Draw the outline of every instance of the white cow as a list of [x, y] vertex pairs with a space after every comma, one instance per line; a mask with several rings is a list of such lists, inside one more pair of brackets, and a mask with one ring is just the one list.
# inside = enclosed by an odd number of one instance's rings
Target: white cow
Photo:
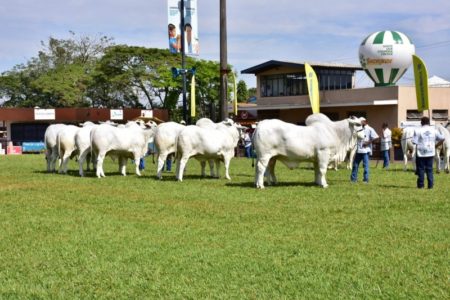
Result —
[[91, 147], [93, 154], [96, 158], [97, 162], [97, 166], [96, 175], [98, 178], [105, 177], [103, 169], [103, 162], [106, 155], [115, 155], [119, 157], [119, 168], [122, 175], [126, 177], [126, 168], [127, 158], [131, 158], [134, 159], [136, 167], [136, 174], [140, 177], [139, 164], [140, 158], [144, 156], [148, 148], [148, 144], [154, 136], [155, 131], [155, 127], [149, 125], [150, 128], [143, 129], [137, 125], [133, 125], [121, 127], [115, 127], [105, 124], [103, 124], [98, 126], [91, 131]]
[[269, 184], [276, 183], [276, 179], [274, 170], [277, 159], [292, 169], [296, 167], [300, 162], [305, 161], [313, 162], [315, 171], [315, 183], [325, 188], [328, 186], [325, 178], [329, 161], [333, 159], [339, 162], [343, 161], [345, 157], [349, 146], [355, 138], [363, 138], [364, 136], [360, 120], [351, 118], [346, 119], [341, 121], [333, 122], [322, 114], [315, 114], [307, 118], [306, 123], [309, 126], [300, 126], [274, 119], [259, 122], [253, 137], [253, 141], [257, 157], [255, 172], [255, 184], [257, 188], [264, 188], [264, 175], [268, 167], [269, 169], [268, 178]]
[[212, 160], [216, 161], [217, 174], [219, 174], [219, 161], [223, 159], [225, 167], [225, 176], [230, 181], [229, 170], [229, 166], [231, 159], [234, 155], [235, 148], [242, 134], [243, 127], [229, 119], [227, 119], [220, 124], [214, 127], [210, 127], [188, 126], [181, 131], [177, 139], [177, 180], [183, 181], [183, 174], [186, 164], [191, 156], [201, 160]]
[[73, 156], [77, 154], [76, 149], [75, 140], [75, 136], [78, 131], [80, 127], [73, 125], [67, 125], [59, 131], [57, 135], [57, 143], [59, 156], [61, 160], [60, 162], [59, 171], [60, 175], [62, 173], [67, 174], [67, 166], [69, 159], [73, 158]]
[[175, 122], [167, 122], [159, 125], [156, 129], [154, 140], [157, 153], [157, 159], [158, 163], [157, 170], [157, 175], [158, 179], [162, 179], [162, 173], [164, 166], [166, 160], [169, 155], [176, 152], [176, 140], [179, 134], [185, 127], [185, 126]]
[[408, 157], [411, 157], [413, 169], [414, 170], [416, 169], [415, 158], [416, 147], [415, 146], [412, 142], [412, 141], [414, 134], [415, 129], [412, 127], [405, 127], [402, 131], [401, 144], [403, 155], [404, 167], [404, 171], [406, 171], [408, 162]]
[[435, 157], [436, 161], [436, 173], [440, 173], [441, 168], [440, 161], [440, 154], [442, 151], [444, 158], [444, 169], [446, 173], [450, 172], [449, 168], [450, 152], [450, 133], [448, 129], [441, 125], [436, 125], [436, 130], [443, 135], [445, 139], [444, 140], [442, 145], [438, 147], [436, 147], [436, 153]]
[[56, 161], [59, 157], [57, 141], [57, 136], [58, 132], [66, 126], [65, 124], [52, 124], [46, 129], [44, 137], [45, 144], [46, 150], [47, 172], [55, 172], [55, 169]]
[[[343, 153], [334, 157], [330, 161], [329, 169], [333, 169], [337, 171], [339, 164], [344, 161], [346, 162], [346, 168], [350, 170], [352, 169], [353, 161], [356, 153], [357, 147], [357, 140], [356, 136], [350, 139], [345, 152], [345, 156], [342, 158]], [[311, 125], [315, 122], [322, 122], [329, 123], [330, 119], [326, 115], [320, 114], [311, 114], [305, 121], [305, 125]], [[354, 119], [357, 117], [352, 117], [350, 118]]]
[[95, 162], [92, 157], [91, 152], [91, 145], [90, 134], [93, 128], [99, 126], [91, 122], [83, 125], [83, 127], [79, 129], [75, 136], [75, 144], [79, 154], [78, 160], [79, 166], [79, 175], [84, 176], [83, 168], [83, 164], [86, 159], [87, 165], [87, 170], [90, 171], [90, 162], [93, 160], [95, 168]]
[[[216, 123], [211, 120], [208, 118], [201, 118], [196, 122], [196, 126], [198, 126], [202, 128], [216, 128], [219, 126], [221, 126], [222, 122], [220, 122]], [[210, 169], [210, 176], [214, 178], [219, 178], [219, 172], [217, 169], [217, 174], [215, 174], [214, 169], [214, 164], [219, 165], [220, 165], [220, 160], [216, 159], [217, 160], [211, 159], [207, 159]], [[206, 176], [205, 168], [206, 170], [206, 160], [198, 158], [200, 162], [201, 166], [201, 172], [202, 178]]]

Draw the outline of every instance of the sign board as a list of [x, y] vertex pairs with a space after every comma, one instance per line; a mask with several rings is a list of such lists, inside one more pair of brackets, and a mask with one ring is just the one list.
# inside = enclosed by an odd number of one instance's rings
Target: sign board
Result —
[[7, 154], [10, 155], [21, 155], [22, 153], [22, 147], [20, 146], [8, 146], [7, 149]]
[[150, 118], [154, 117], [153, 116], [153, 110], [141, 110], [141, 117]]
[[55, 120], [55, 109], [34, 109], [34, 119], [37, 120]]
[[[197, 0], [184, 0], [184, 27], [185, 49], [185, 54], [188, 55], [198, 56], [199, 54], [198, 22], [197, 13]], [[171, 53], [181, 53], [181, 30], [184, 28], [181, 28], [180, 0], [168, 0], [168, 27], [169, 49]]]
[[123, 120], [123, 110], [121, 109], [111, 109], [110, 112], [110, 119], [113, 120]]

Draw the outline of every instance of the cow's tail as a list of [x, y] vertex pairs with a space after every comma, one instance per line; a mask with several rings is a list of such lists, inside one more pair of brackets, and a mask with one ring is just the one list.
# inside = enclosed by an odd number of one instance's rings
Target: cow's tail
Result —
[[255, 143], [254, 142], [255, 138], [254, 138], [256, 134], [257, 130], [256, 128], [252, 134], [251, 141], [251, 150], [252, 164], [252, 168], [254, 168], [255, 164], [255, 152], [254, 147]]

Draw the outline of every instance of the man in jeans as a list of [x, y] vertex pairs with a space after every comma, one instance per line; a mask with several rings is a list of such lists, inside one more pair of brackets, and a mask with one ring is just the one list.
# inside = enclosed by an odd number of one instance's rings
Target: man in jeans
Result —
[[391, 147], [392, 139], [392, 135], [391, 131], [388, 127], [388, 123], [383, 123], [382, 126], [382, 132], [380, 142], [380, 146], [381, 156], [383, 159], [383, 168], [389, 168], [389, 164], [390, 160], [389, 152]]
[[428, 189], [432, 189], [434, 184], [433, 171], [433, 164], [435, 153], [435, 147], [444, 140], [444, 136], [437, 131], [434, 126], [430, 126], [430, 121], [428, 117], [422, 117], [421, 122], [421, 127], [415, 130], [412, 142], [416, 145], [416, 173], [418, 177], [417, 182], [417, 187], [420, 189], [424, 188], [424, 176], [426, 172], [428, 184]]
[[357, 182], [358, 172], [360, 162], [362, 161], [364, 170], [363, 175], [363, 182], [368, 183], [369, 181], [369, 156], [372, 152], [371, 146], [373, 142], [377, 140], [379, 137], [373, 128], [368, 125], [365, 118], [361, 117], [360, 119], [362, 124], [365, 135], [364, 139], [358, 139], [357, 144], [357, 149], [353, 163], [351, 177], [351, 182]]

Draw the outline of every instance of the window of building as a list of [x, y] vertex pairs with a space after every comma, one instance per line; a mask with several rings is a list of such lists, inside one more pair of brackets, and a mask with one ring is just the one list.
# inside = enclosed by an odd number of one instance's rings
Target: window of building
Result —
[[[304, 73], [290, 73], [286, 74], [281, 74], [261, 76], [261, 97], [294, 96], [304, 95], [308, 94], [306, 77]], [[319, 85], [319, 90], [331, 90], [348, 89], [352, 88], [353, 70], [316, 69], [316, 73], [318, 77]]]
[[443, 121], [447, 121], [448, 119], [448, 110], [432, 110], [432, 119], [434, 120]]
[[423, 112], [419, 112], [418, 110], [407, 110], [406, 120], [420, 120], [422, 118], [423, 114]]

